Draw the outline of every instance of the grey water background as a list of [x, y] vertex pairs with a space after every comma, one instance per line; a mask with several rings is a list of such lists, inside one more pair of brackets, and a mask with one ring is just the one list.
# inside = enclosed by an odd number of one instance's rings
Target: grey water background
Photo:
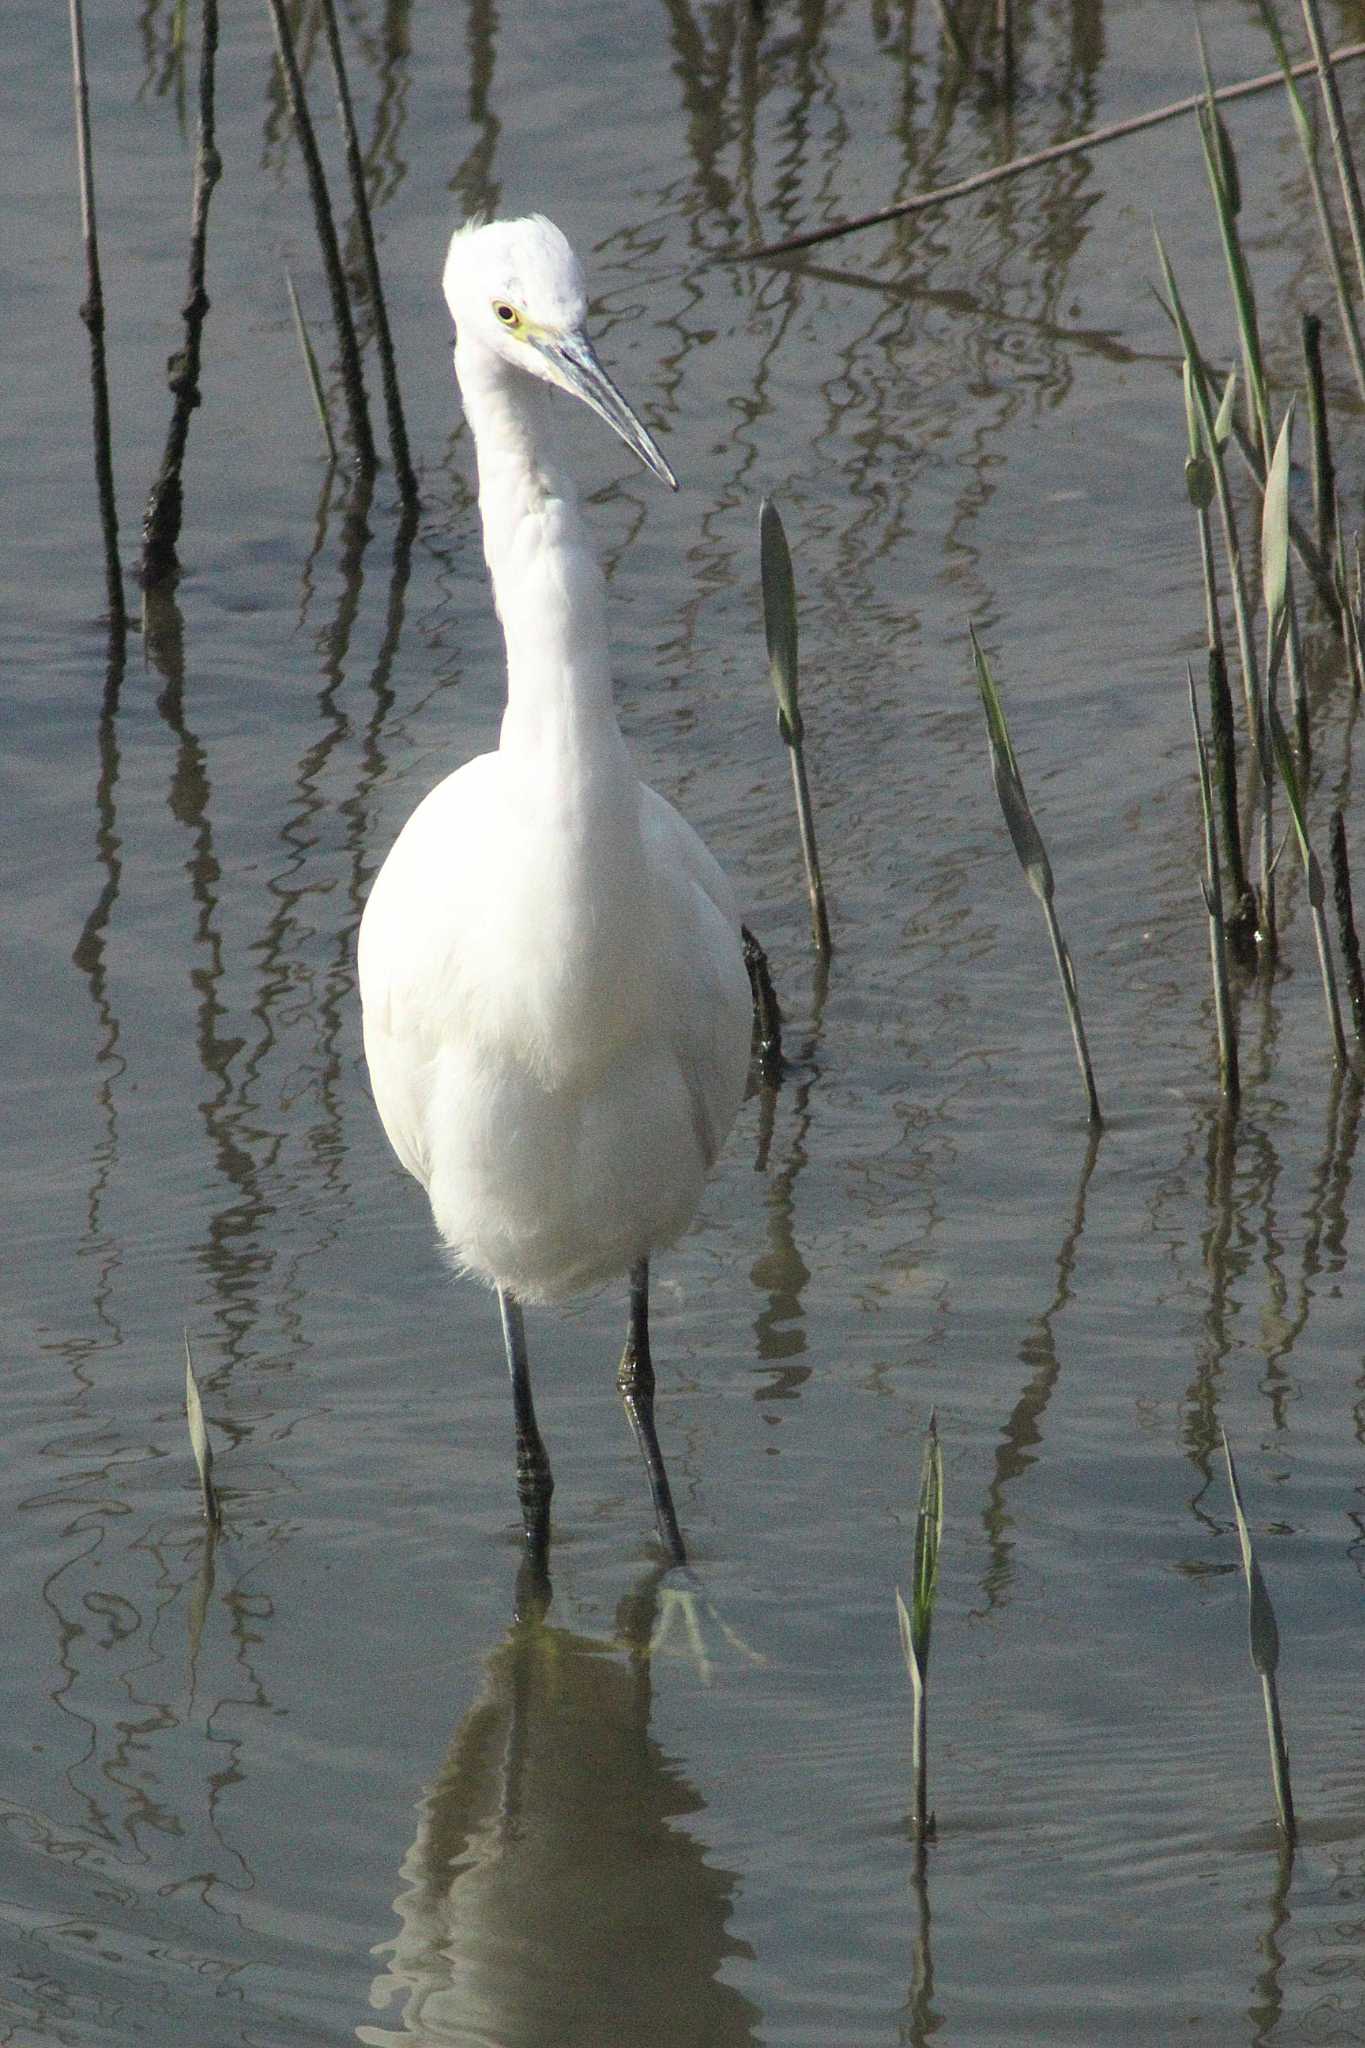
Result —
[[[345, 31], [424, 506], [408, 548], [387, 473], [364, 509], [326, 469], [289, 319], [287, 265], [326, 353], [326, 300], [263, 8], [224, 10], [203, 403], [191, 430], [181, 577], [108, 704], [64, 10], [9, 0], [0, 93], [7, 282], [0, 298], [5, 1098], [0, 2040], [7, 2044], [628, 2043], [1321, 2043], [1365, 2040], [1359, 1094], [1333, 1087], [1302, 885], [1286, 861], [1283, 968], [1241, 1000], [1247, 1103], [1220, 1143], [1184, 670], [1202, 628], [1172, 339], [1150, 289], [1154, 213], [1211, 349], [1233, 348], [1195, 131], [1172, 126], [779, 268], [725, 260], [736, 246], [870, 206], [1194, 89], [1187, 10], [1150, 0], [1025, 7], [1017, 99], [953, 83], [930, 6], [351, 6]], [[495, 1304], [442, 1266], [420, 1195], [386, 1153], [361, 1061], [352, 939], [368, 881], [417, 797], [495, 733], [501, 670], [438, 283], [447, 232], [471, 208], [550, 211], [589, 259], [601, 352], [684, 480], [670, 498], [588, 417], [565, 419], [609, 566], [622, 717], [642, 765], [724, 858], [774, 962], [793, 1064], [780, 1092], [747, 1103], [693, 1230], [656, 1269], [660, 1423], [683, 1522], [719, 1614], [708, 1683], [659, 1584], [644, 1482], [613, 1387], [625, 1302], [611, 1293], [529, 1323], [542, 1423], [556, 1464], [554, 1604], [543, 1630], [514, 1625], [518, 1534]], [[124, 559], [163, 441], [186, 255], [197, 44], [156, 0], [87, 23]], [[796, 554], [811, 761], [838, 948], [826, 986], [815, 974], [757, 607], [757, 510], [775, 492]], [[1092, 1147], [1044, 934], [998, 818], [964, 637], [973, 617], [992, 653], [1056, 869], [1109, 1123]], [[1300, 165], [1278, 95], [1230, 112], [1280, 400], [1297, 373], [1299, 308], [1327, 308]], [[947, 1446], [947, 1521], [930, 1699], [935, 1839], [920, 1883], [907, 1829], [909, 1708], [892, 1598], [907, 1577], [920, 1444], [933, 1406]], [[1218, 1429], [1231, 1433], [1285, 1648], [1282, 1687], [1303, 1831], [1293, 1863], [1279, 1854]], [[1313, 634], [1314, 820], [1344, 801], [1359, 862], [1352, 710], [1331, 636]], [[181, 1406], [184, 1328], [203, 1379], [229, 1528], [215, 1549], [202, 1534]], [[1221, 0], [1204, 14], [1221, 77], [1268, 68], [1254, 8]], [[1341, 389], [1343, 489], [1360, 506], [1360, 422]], [[326, 65], [306, 34], [316, 109], [335, 163]], [[1358, 6], [1330, 6], [1336, 40], [1365, 30]], [[1342, 77], [1358, 125], [1365, 71]]]

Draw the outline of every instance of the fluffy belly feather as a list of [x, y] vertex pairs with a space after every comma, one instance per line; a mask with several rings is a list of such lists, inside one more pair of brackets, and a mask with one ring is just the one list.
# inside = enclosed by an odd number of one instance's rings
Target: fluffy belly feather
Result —
[[639, 1048], [616, 1057], [607, 1089], [547, 1085], [529, 1071], [504, 1068], [492, 1075], [475, 1061], [444, 1057], [428, 1110], [443, 1134], [427, 1189], [440, 1237], [459, 1265], [533, 1303], [555, 1300], [617, 1276], [653, 1247], [668, 1243], [685, 1228], [701, 1193], [706, 1166], [687, 1084], [675, 1059]]

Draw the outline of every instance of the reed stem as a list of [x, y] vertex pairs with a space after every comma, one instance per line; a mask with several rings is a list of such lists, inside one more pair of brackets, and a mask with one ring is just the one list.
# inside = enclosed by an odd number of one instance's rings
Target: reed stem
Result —
[[307, 102], [293, 38], [283, 0], [266, 0], [274, 30], [277, 48], [304, 164], [336, 331], [342, 381], [356, 466], [364, 475], [372, 475], [378, 464], [370, 421], [359, 352], [326, 179]]
[[1362, 971], [1361, 953], [1354, 917], [1351, 881], [1343, 815], [1340, 809], [1334, 809], [1331, 819], [1329, 846], [1339, 938], [1352, 1017], [1354, 1036], [1359, 1044], [1365, 1045], [1365, 975]]
[[105, 347], [105, 316], [99, 255], [82, 0], [69, 0], [78, 172], [86, 271], [86, 292], [78, 312], [90, 336], [95, 468], [104, 553], [106, 594], [111, 630], [122, 637], [126, 630], [126, 612], [120, 555], [111, 444], [111, 420]]
[[1321, 353], [1321, 320], [1316, 314], [1306, 313], [1302, 319], [1302, 342], [1305, 366], [1310, 436], [1315, 535], [1316, 544], [1324, 559], [1330, 560], [1335, 548], [1335, 472], [1331, 454], [1329, 425]]
[[203, 329], [210, 302], [205, 287], [207, 221], [210, 201], [223, 167], [215, 142], [215, 70], [218, 39], [218, 0], [202, 0], [198, 129], [192, 199], [187, 295], [183, 308], [185, 344], [171, 359], [167, 370], [173, 406], [161, 468], [151, 488], [144, 514], [140, 580], [143, 592], [163, 587], [177, 572], [177, 548], [183, 516], [182, 472], [191, 416], [201, 399], [199, 384]]
[[404, 504], [416, 504], [418, 496], [417, 480], [412, 465], [396, 371], [393, 345], [381, 279], [365, 177], [335, 9], [334, 0], [321, 0], [321, 10], [345, 143], [345, 155], [375, 329], [391, 451], [395, 473]]
[[1187, 670], [1190, 706], [1196, 744], [1204, 836], [1205, 864], [1202, 889], [1208, 915], [1221, 1090], [1229, 1106], [1235, 1109], [1240, 1099], [1240, 1072], [1237, 1042], [1229, 988], [1228, 958], [1214, 802], [1206, 749], [1199, 714], [1192, 670]]

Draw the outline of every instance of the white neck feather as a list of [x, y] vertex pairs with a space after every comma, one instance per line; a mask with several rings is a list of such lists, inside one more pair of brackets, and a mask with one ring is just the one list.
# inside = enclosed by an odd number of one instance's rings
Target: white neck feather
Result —
[[501, 732], [501, 752], [574, 758], [620, 772], [628, 765], [613, 705], [606, 622], [605, 582], [578, 506], [576, 490], [555, 449], [550, 411], [555, 395], [548, 386], [506, 364], [482, 343], [457, 344], [455, 362], [466, 414], [476, 443], [485, 551], [507, 652], [507, 707]]

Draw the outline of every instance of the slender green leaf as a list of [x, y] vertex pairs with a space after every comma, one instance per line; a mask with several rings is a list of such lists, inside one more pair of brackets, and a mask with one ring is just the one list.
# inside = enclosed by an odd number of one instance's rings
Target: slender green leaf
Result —
[[1185, 482], [1190, 502], [1197, 511], [1207, 511], [1215, 493], [1215, 478], [1212, 464], [1204, 451], [1192, 381], [1191, 367], [1187, 359], [1182, 359], [1182, 382], [1187, 430], [1187, 456], [1185, 464]]
[[1316, 128], [1294, 77], [1292, 60], [1271, 0], [1258, 0], [1262, 20], [1272, 43], [1282, 73], [1292, 117], [1313, 196], [1321, 239], [1331, 272], [1348, 349], [1361, 393], [1365, 396], [1365, 347], [1362, 343], [1354, 295], [1348, 279], [1337, 229], [1329, 206], [1318, 159]]
[[184, 1335], [186, 1377], [185, 1388], [186, 1411], [191, 1444], [199, 1477], [205, 1517], [214, 1528], [220, 1525], [221, 1515], [212, 1474], [213, 1457], [194, 1369], [187, 1330]]
[[1241, 212], [1241, 191], [1235, 156], [1229, 135], [1215, 96], [1215, 89], [1201, 20], [1196, 12], [1195, 19], [1196, 36], [1207, 97], [1207, 114], [1212, 127], [1216, 144], [1216, 168], [1234, 218]]
[[1044, 904], [1052, 901], [1054, 880], [1047, 852], [1031, 812], [1018, 769], [999, 692], [973, 625], [969, 629], [977, 679], [987, 719], [994, 785], [1015, 851], [1031, 888]]
[[1292, 399], [1283, 420], [1267, 475], [1262, 514], [1262, 569], [1264, 600], [1270, 630], [1273, 637], [1285, 610], [1288, 581], [1289, 547], [1289, 483], [1294, 404]]
[[[1268, 443], [1268, 407], [1254, 289], [1239, 234], [1230, 186], [1222, 162], [1215, 113], [1211, 105], [1199, 109], [1199, 130], [1215, 207], [1242, 348], [1243, 362], [1256, 431], [1264, 451]], [[1223, 145], [1231, 151], [1224, 131]]]
[[1279, 1658], [1279, 1635], [1273, 1608], [1260, 1568], [1245, 1516], [1234, 1459], [1225, 1430], [1223, 1443], [1248, 1595], [1249, 1648], [1253, 1667], [1260, 1674], [1275, 1674]]
[[803, 746], [804, 730], [798, 696], [798, 636], [795, 588], [790, 552], [780, 515], [771, 500], [762, 501], [760, 516], [760, 562], [766, 639], [770, 666], [770, 680], [777, 700], [779, 730], [788, 750], [807, 883], [813, 941], [823, 958], [832, 952], [831, 930], [814, 829], [813, 811]]
[[779, 722], [784, 741], [790, 746], [800, 742], [803, 732], [798, 696], [798, 640], [795, 586], [790, 553], [781, 517], [771, 500], [763, 499], [760, 515], [760, 560], [765, 629], [771, 681], [779, 708]]
[[1294, 832], [1305, 867], [1312, 856], [1297, 769], [1286, 731], [1277, 707], [1272, 700], [1269, 706], [1268, 720], [1275, 757], [1285, 789], [1290, 808]]
[[318, 363], [291, 274], [286, 268], [286, 283], [298, 340], [315, 407], [331, 459], [336, 460], [337, 450]]
[[943, 1515], [943, 1464], [935, 1414], [931, 1413], [923, 1457], [916, 1521], [911, 1602], [908, 1607], [898, 1587], [895, 1596], [902, 1648], [913, 1691], [912, 1757], [914, 1780], [912, 1823], [916, 1835], [922, 1842], [933, 1832], [933, 1818], [928, 1809], [927, 1780], [927, 1679], [933, 1610], [936, 1595]]
[[1275, 1799], [1280, 1825], [1292, 1842], [1296, 1829], [1288, 1755], [1278, 1694], [1276, 1674], [1279, 1660], [1279, 1635], [1273, 1607], [1260, 1570], [1244, 1512], [1232, 1451], [1224, 1430], [1223, 1443], [1248, 1595], [1248, 1624], [1251, 1661], [1262, 1682]]
[[895, 1590], [895, 1596], [902, 1649], [907, 1671], [917, 1689], [923, 1684], [923, 1678], [918, 1663], [911, 1617], [898, 1586]]
[[914, 1549], [912, 1600], [913, 1637], [917, 1658], [922, 1670], [927, 1671], [933, 1610], [936, 1595], [943, 1519], [943, 1462], [935, 1415], [931, 1414], [923, 1457]]

